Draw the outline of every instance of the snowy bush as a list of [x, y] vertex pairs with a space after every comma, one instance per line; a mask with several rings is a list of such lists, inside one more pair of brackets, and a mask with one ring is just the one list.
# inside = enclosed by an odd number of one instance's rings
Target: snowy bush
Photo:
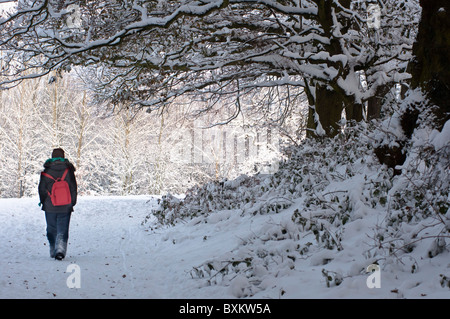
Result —
[[[390, 115], [370, 133], [375, 148], [382, 146], [395, 147], [402, 143], [404, 158], [404, 163], [394, 168], [402, 173], [392, 179], [392, 186], [385, 189], [383, 193], [386, 203], [386, 216], [383, 222], [376, 226], [372, 238], [374, 242], [373, 248], [368, 251], [368, 256], [377, 256], [381, 258], [392, 257], [401, 262], [405, 259], [410, 259], [413, 252], [417, 252], [415, 258], [433, 257], [447, 250], [450, 236], [449, 194], [450, 184], [450, 121], [446, 123], [441, 132], [433, 129], [435, 119], [433, 113], [420, 89], [409, 91], [408, 96], [399, 103], [392, 103], [385, 105], [385, 111]], [[412, 129], [407, 126], [405, 114], [411, 113], [411, 109], [417, 110], [417, 126]], [[416, 271], [417, 263], [411, 264], [411, 272]]]
[[[353, 247], [345, 239], [352, 223], [364, 225], [365, 246], [362, 264], [377, 263], [388, 269], [401, 264], [408, 271], [415, 273], [420, 266], [418, 260], [422, 258], [432, 258], [447, 251], [450, 243], [449, 182], [450, 147], [449, 143], [450, 123], [446, 124], [442, 132], [434, 131], [425, 127], [414, 132], [412, 143], [405, 148], [406, 160], [402, 167], [396, 167], [402, 174], [395, 174], [393, 168], [380, 164], [373, 150], [379, 143], [374, 137], [382, 138], [383, 134], [392, 135], [393, 129], [389, 130], [385, 123], [374, 123], [349, 127], [341, 134], [332, 139], [306, 140], [300, 145], [285, 150], [289, 158], [281, 163], [278, 171], [272, 175], [242, 176], [232, 181], [214, 182], [192, 188], [183, 200], [167, 195], [161, 200], [159, 208], [153, 212], [158, 218], [160, 223], [173, 225], [178, 221], [196, 218], [196, 222], [206, 222], [219, 211], [230, 210], [242, 216], [253, 216], [257, 214], [274, 214], [288, 210], [292, 212], [290, 219], [264, 227], [241, 239], [241, 244], [235, 249], [223, 255], [194, 266], [190, 273], [193, 278], [202, 279], [209, 285], [228, 285], [236, 297], [247, 297], [270, 288], [273, 281], [296, 270], [296, 261], [307, 259], [314, 265], [321, 267], [324, 282], [327, 287], [338, 287], [349, 277], [365, 273], [363, 268], [345, 274], [332, 268], [334, 258], [348, 254], [345, 250]], [[436, 280], [444, 287], [448, 286], [448, 274], [436, 274]]]
[[[419, 127], [414, 133], [406, 162], [402, 166], [402, 174], [397, 178], [393, 187], [388, 190], [387, 196], [389, 203], [385, 221], [378, 226], [373, 238], [376, 244], [369, 252], [372, 256], [392, 256], [401, 261], [405, 258], [410, 258], [412, 252], [418, 251], [416, 257], [432, 258], [445, 251], [450, 243], [450, 215], [448, 209], [450, 205], [449, 200], [450, 178], [449, 174], [450, 166], [450, 122], [447, 122], [441, 132], [426, 127]], [[415, 262], [411, 267], [412, 272], [417, 271]]]
[[290, 200], [281, 200], [273, 196], [272, 184], [270, 184], [270, 177], [263, 175], [250, 176], [242, 175], [234, 180], [215, 181], [207, 183], [202, 186], [196, 186], [188, 190], [185, 197], [182, 201], [170, 194], [164, 195], [160, 201], [160, 207], [152, 212], [158, 219], [161, 224], [166, 224], [173, 225], [178, 222], [200, 216], [206, 217], [210, 214], [216, 211], [238, 209], [245, 213], [256, 214], [275, 213], [289, 206]]
[[260, 232], [253, 234], [247, 238], [243, 238], [238, 248], [214, 259], [205, 261], [203, 264], [193, 267], [190, 273], [193, 278], [205, 280], [207, 285], [214, 285], [219, 284], [231, 287], [231, 293], [237, 297], [247, 297], [264, 290], [270, 286], [273, 278], [284, 276], [290, 273], [295, 267], [295, 260], [308, 253], [308, 248], [310, 244], [302, 245], [299, 242], [299, 235], [298, 226], [294, 224], [291, 220], [287, 219], [279, 223], [268, 225]]

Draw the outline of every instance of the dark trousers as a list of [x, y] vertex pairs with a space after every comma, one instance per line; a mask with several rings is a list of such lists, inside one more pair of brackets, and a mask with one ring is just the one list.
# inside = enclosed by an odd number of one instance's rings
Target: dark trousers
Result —
[[46, 212], [45, 214], [47, 226], [47, 237], [49, 242], [50, 248], [50, 255], [53, 259], [57, 253], [61, 253], [64, 257], [66, 255], [68, 238], [69, 238], [69, 225], [70, 221], [71, 213], [50, 213]]

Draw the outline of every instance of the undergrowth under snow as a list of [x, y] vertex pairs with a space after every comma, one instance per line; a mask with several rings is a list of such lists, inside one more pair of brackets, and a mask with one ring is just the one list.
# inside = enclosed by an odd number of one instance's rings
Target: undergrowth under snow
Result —
[[[182, 199], [169, 195], [163, 197], [158, 208], [153, 212], [160, 224], [173, 225], [184, 223], [188, 225], [215, 224], [227, 219], [264, 215], [267, 222], [260, 227], [253, 227], [251, 233], [241, 237], [239, 245], [223, 254], [194, 265], [190, 272], [191, 278], [202, 280], [205, 285], [230, 287], [235, 297], [369, 297], [450, 297], [450, 220], [449, 205], [450, 123], [447, 123], [442, 131], [418, 129], [414, 136], [400, 174], [394, 175], [394, 171], [379, 163], [373, 152], [375, 142], [384, 132], [365, 127], [350, 128], [332, 140], [306, 141], [299, 147], [290, 149], [289, 159], [280, 164], [280, 169], [273, 175], [242, 176], [232, 181], [215, 182], [193, 188]], [[368, 267], [373, 264], [378, 265], [382, 279], [381, 289], [369, 289], [366, 284]], [[325, 294], [320, 286], [330, 288]]]

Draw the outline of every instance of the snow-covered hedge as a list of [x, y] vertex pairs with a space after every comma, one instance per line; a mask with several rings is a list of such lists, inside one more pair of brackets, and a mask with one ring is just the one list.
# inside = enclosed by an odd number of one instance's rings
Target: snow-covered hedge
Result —
[[[373, 154], [373, 149], [366, 138], [355, 139], [356, 129], [349, 129], [346, 133], [333, 139], [315, 140], [306, 140], [298, 147], [292, 147], [286, 150], [288, 159], [280, 162], [278, 171], [272, 175], [259, 175], [250, 176], [242, 175], [234, 180], [217, 181], [194, 187], [188, 190], [183, 200], [170, 194], [163, 196], [157, 209], [152, 212], [158, 219], [161, 224], [173, 225], [181, 221], [186, 221], [195, 217], [202, 216], [206, 217], [213, 212], [224, 210], [240, 210], [242, 214], [264, 214], [277, 213], [289, 207], [299, 198], [304, 198], [304, 206], [302, 212], [313, 212], [317, 214], [332, 215], [337, 218], [342, 219], [343, 223], [348, 220], [350, 212], [363, 201], [370, 207], [386, 204], [386, 191], [391, 185], [392, 172], [378, 163]], [[294, 219], [300, 217], [296, 212]]]
[[[225, 210], [230, 210], [242, 216], [288, 212], [291, 217], [263, 228], [243, 240], [239, 247], [222, 256], [214, 258], [194, 267], [191, 271], [192, 278], [202, 278], [209, 284], [229, 285], [238, 297], [247, 297], [269, 288], [271, 278], [282, 276], [294, 270], [299, 260], [308, 259], [315, 265], [326, 265], [336, 258], [359, 258], [360, 267], [354, 267], [344, 273], [323, 266], [322, 275], [328, 287], [341, 285], [346, 278], [363, 274], [368, 264], [376, 263], [388, 269], [401, 264], [404, 272], [416, 272], [422, 259], [431, 258], [448, 251], [450, 240], [449, 186], [450, 156], [450, 121], [441, 132], [425, 127], [417, 129], [409, 145], [405, 148], [407, 161], [399, 169], [402, 173], [395, 175], [393, 169], [379, 163], [373, 149], [383, 140], [383, 135], [391, 135], [394, 130], [386, 131], [385, 123], [350, 127], [334, 139], [306, 140], [298, 147], [287, 149], [288, 159], [280, 163], [278, 171], [272, 175], [242, 176], [232, 181], [215, 182], [192, 188], [183, 200], [170, 195], [163, 197], [159, 208], [153, 212], [161, 224], [174, 225], [178, 222], [196, 218], [197, 223], [208, 222], [208, 217]], [[449, 285], [450, 273], [438, 273], [433, 280], [439, 280], [443, 288]], [[354, 242], [364, 241], [360, 256], [355, 257]]]
[[206, 217], [213, 212], [224, 210], [239, 209], [244, 213], [255, 214], [276, 213], [289, 206], [292, 201], [288, 199], [284, 199], [276, 194], [280, 194], [273, 188], [272, 176], [258, 175], [252, 176], [242, 175], [234, 180], [214, 181], [201, 186], [196, 186], [188, 190], [184, 199], [182, 201], [177, 197], [170, 194], [164, 195], [160, 201], [160, 207], [153, 212], [161, 224], [168, 224], [173, 225], [181, 221], [185, 221], [200, 216]]

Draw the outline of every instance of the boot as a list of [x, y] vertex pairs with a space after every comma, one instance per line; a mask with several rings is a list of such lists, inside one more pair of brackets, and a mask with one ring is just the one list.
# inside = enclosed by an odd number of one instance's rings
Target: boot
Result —
[[59, 252], [57, 254], [56, 252], [55, 259], [57, 260], [61, 260], [65, 258], [63, 257], [65, 257], [63, 253]]

